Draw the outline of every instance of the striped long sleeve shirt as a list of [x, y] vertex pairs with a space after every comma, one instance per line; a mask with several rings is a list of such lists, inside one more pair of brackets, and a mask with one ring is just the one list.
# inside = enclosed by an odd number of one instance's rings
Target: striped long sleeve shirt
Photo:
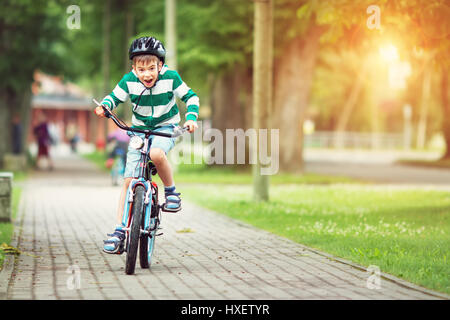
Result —
[[153, 130], [157, 127], [170, 124], [177, 124], [181, 121], [178, 107], [175, 101], [176, 97], [182, 100], [187, 106], [186, 120], [197, 120], [199, 108], [199, 98], [183, 81], [176, 71], [168, 69], [167, 65], [164, 65], [158, 77], [158, 80], [152, 88], [147, 88], [142, 84], [133, 70], [123, 76], [112, 92], [103, 99], [102, 104], [108, 105], [112, 110], [129, 97], [133, 108], [132, 123], [133, 127], [142, 128]]

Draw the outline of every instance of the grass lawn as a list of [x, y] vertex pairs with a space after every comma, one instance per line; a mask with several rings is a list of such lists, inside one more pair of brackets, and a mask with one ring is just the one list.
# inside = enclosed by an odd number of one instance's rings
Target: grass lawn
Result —
[[107, 157], [105, 153], [97, 151], [94, 152], [85, 154], [81, 154], [81, 156], [90, 161], [96, 164], [97, 167], [105, 171], [106, 171], [110, 170], [105, 166], [105, 162], [107, 159]]
[[[11, 239], [13, 232], [13, 223], [0, 223], [0, 246], [4, 243], [8, 245], [10, 244]], [[12, 219], [16, 219], [20, 197], [22, 190], [22, 188], [18, 186], [13, 186], [12, 195]], [[4, 252], [0, 247], [0, 270], [2, 269], [4, 257]], [[16, 178], [16, 173], [15, 176]]]
[[271, 201], [267, 203], [256, 203], [251, 200], [252, 187], [244, 185], [195, 185], [185, 186], [182, 191], [186, 198], [208, 208], [303, 244], [355, 262], [364, 266], [377, 265], [382, 271], [435, 290], [450, 294], [450, 271], [448, 259], [450, 254], [450, 192], [407, 190], [392, 187], [388, 188], [343, 184], [341, 185], [275, 185], [270, 188]]

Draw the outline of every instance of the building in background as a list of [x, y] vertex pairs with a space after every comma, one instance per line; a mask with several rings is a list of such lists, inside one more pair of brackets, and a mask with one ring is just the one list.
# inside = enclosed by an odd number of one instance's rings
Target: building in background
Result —
[[[94, 144], [98, 147], [104, 147], [105, 135], [105, 119], [98, 118], [93, 112], [95, 106], [92, 101], [92, 95], [84, 91], [78, 86], [69, 82], [63, 82], [62, 77], [48, 75], [36, 70], [34, 77], [34, 81], [32, 87], [32, 104], [31, 127], [33, 127], [37, 124], [38, 114], [42, 112], [45, 114], [52, 129], [54, 138], [56, 138], [56, 143], [65, 143], [70, 144], [76, 133], [78, 142], [83, 143]], [[28, 142], [34, 142], [34, 137], [31, 129], [28, 138]]]

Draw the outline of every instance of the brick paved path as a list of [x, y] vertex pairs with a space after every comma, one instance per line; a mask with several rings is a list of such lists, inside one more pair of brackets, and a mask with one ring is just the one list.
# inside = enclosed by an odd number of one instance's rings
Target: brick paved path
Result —
[[14, 242], [23, 252], [17, 259], [8, 288], [7, 299], [257, 299], [435, 299], [440, 297], [430, 292], [412, 288], [381, 278], [380, 289], [367, 289], [367, 280], [369, 275], [366, 271], [332, 259], [305, 247], [196, 206], [184, 200], [182, 214], [164, 214], [162, 224], [164, 235], [156, 239], [155, 261], [150, 270], [141, 268], [137, 265], [135, 275], [129, 276], [124, 273], [125, 256], [102, 254], [102, 245], [107, 233], [112, 231], [119, 192], [119, 187], [112, 187], [107, 175], [98, 171], [92, 164], [74, 157], [56, 161], [57, 170], [50, 172], [37, 172], [27, 183], [24, 189], [18, 225]]

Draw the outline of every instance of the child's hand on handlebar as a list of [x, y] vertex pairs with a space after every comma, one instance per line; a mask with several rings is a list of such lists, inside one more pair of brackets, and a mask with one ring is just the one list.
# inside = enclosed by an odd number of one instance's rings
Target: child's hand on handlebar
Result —
[[101, 106], [97, 106], [94, 111], [94, 113], [98, 116], [107, 118], [107, 116], [106, 116], [104, 108], [108, 109], [109, 111], [109, 108], [107, 106], [103, 105]]
[[185, 122], [183, 126], [184, 128], [188, 128], [188, 132], [190, 133], [194, 132], [194, 130], [198, 128], [198, 126], [196, 122], [192, 120], [189, 120]]

